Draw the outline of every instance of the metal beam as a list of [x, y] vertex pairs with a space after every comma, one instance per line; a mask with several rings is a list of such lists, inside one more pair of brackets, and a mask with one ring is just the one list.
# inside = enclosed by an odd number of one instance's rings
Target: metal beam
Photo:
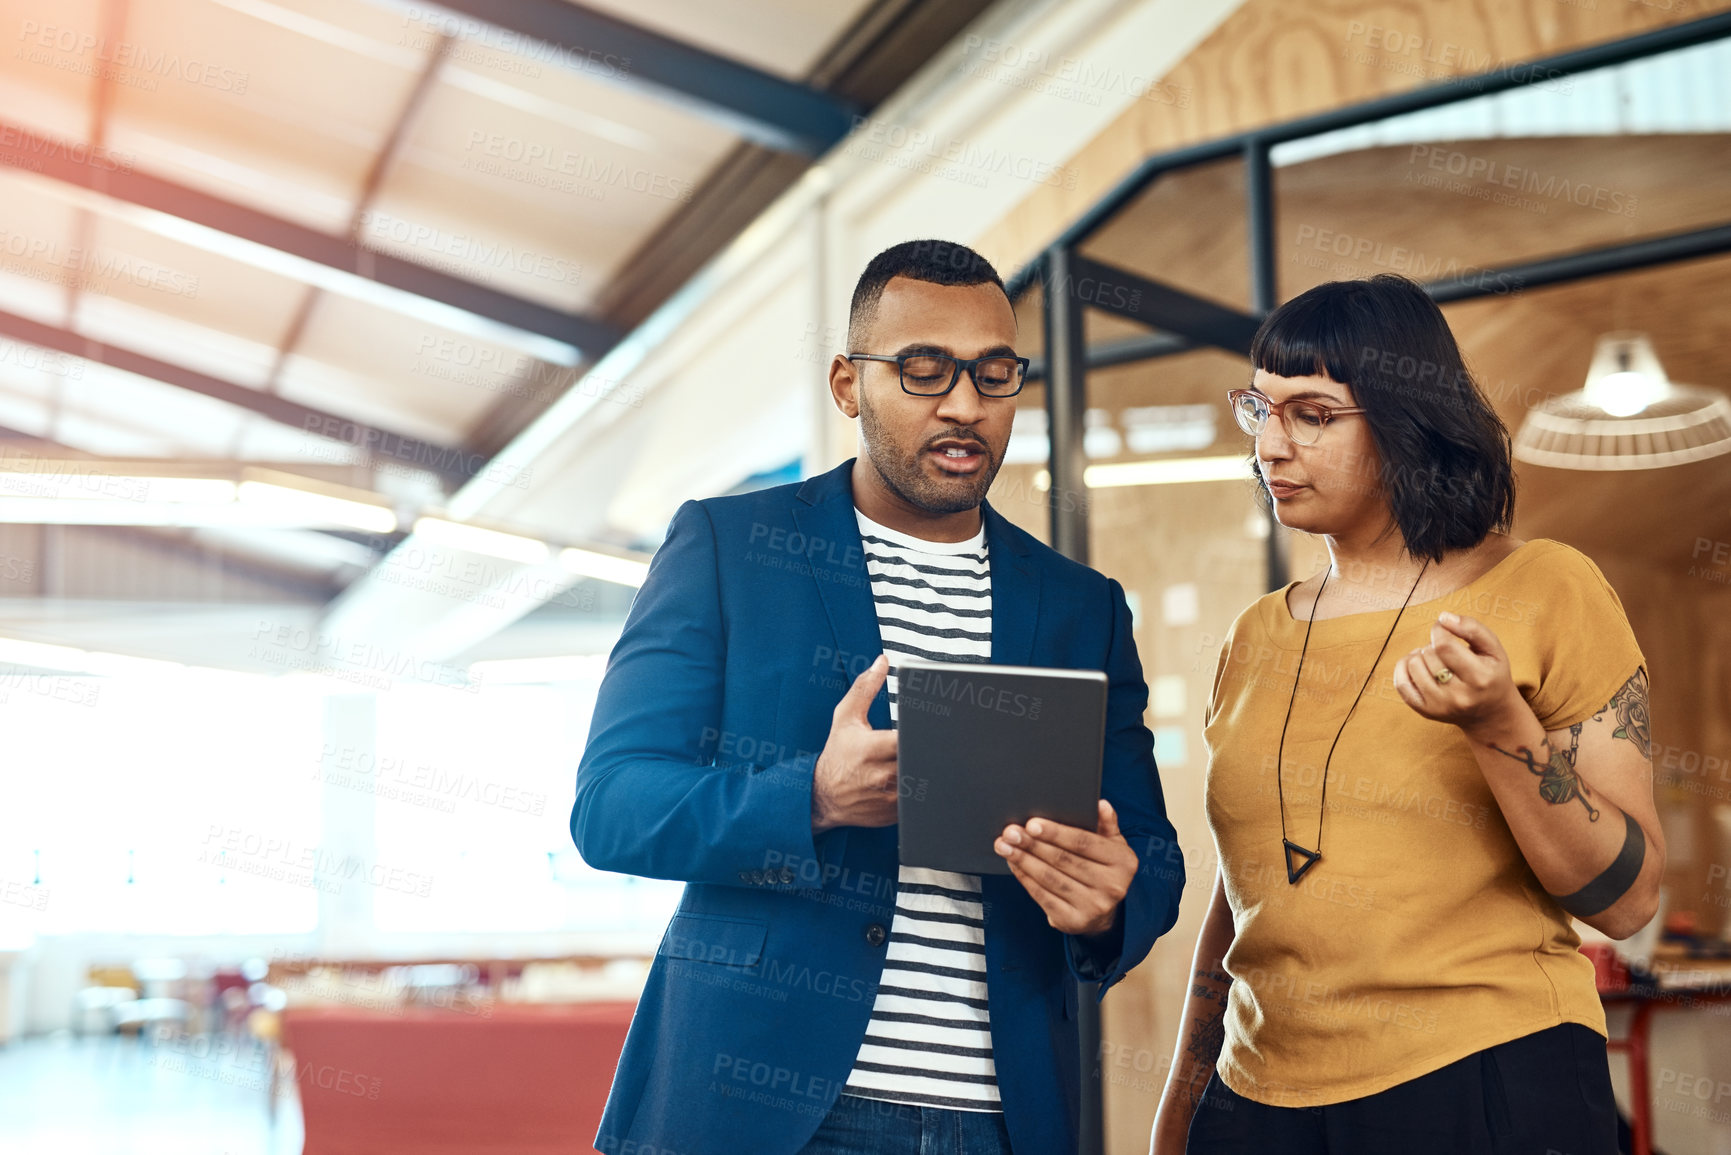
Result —
[[[1275, 191], [1269, 144], [1259, 139], [1246, 141], [1244, 150], [1247, 252], [1249, 263], [1250, 307], [1257, 318], [1267, 318], [1278, 302], [1278, 268], [1275, 255]], [[1286, 586], [1290, 569], [1272, 503], [1263, 508], [1266, 530], [1264, 545], [1265, 587], [1270, 592]]]
[[1269, 146], [1261, 140], [1252, 140], [1245, 145], [1246, 229], [1250, 279], [1251, 313], [1260, 320], [1272, 312], [1278, 302], [1278, 271], [1275, 256], [1274, 186]]
[[[1429, 85], [1270, 126], [1187, 146], [1147, 158], [1052, 241], [1053, 246], [1078, 246], [1130, 204], [1163, 173], [1188, 166], [1240, 156], [1252, 141], [1273, 145], [1510, 90], [1731, 37], [1731, 12], [1718, 12], [1708, 16], [1526, 62], [1515, 63], [1483, 74], [1450, 77]], [[1008, 284], [1013, 299], [1033, 281], [1033, 269], [1022, 269]]]
[[599, 80], [638, 89], [721, 123], [750, 140], [776, 150], [818, 157], [852, 130], [855, 108], [837, 97], [565, 0], [439, 0], [439, 7], [471, 17], [482, 25], [526, 37], [552, 48], [570, 67]]
[[[1421, 285], [1438, 304], [1496, 296], [1599, 276], [1614, 275], [1684, 260], [1701, 259], [1731, 253], [1731, 223], [1704, 229], [1629, 242], [1516, 265], [1487, 269], [1471, 275]], [[1162, 333], [1090, 346], [1085, 356], [1090, 370], [1168, 356], [1194, 348], [1191, 343]], [[1029, 380], [1044, 379], [1044, 359], [1032, 360], [1027, 375]]]
[[1052, 547], [1071, 559], [1088, 564], [1086, 490], [1083, 481], [1087, 371], [1083, 330], [1083, 302], [1073, 290], [1078, 280], [1076, 254], [1055, 248], [1046, 254], [1045, 318], [1046, 392], [1049, 438], [1049, 502]]
[[1471, 275], [1428, 283], [1422, 287], [1438, 304], [1500, 295], [1592, 277], [1630, 272], [1652, 266], [1731, 253], [1731, 222], [1708, 228], [1629, 242], [1486, 270]]
[[[1247, 355], [1251, 338], [1260, 324], [1259, 319], [1120, 268], [1073, 253], [1068, 257], [1070, 294], [1086, 305], [1174, 334], [1195, 344], [1212, 346], [1240, 355]], [[1054, 282], [1048, 278], [1048, 293]]]
[[200, 394], [246, 410], [305, 433], [340, 441], [387, 459], [420, 468], [455, 481], [466, 481], [479, 473], [486, 463], [485, 456], [403, 435], [212, 376], [8, 312], [0, 311], [0, 335], [111, 367]]
[[136, 205], [152, 209], [306, 260], [572, 346], [592, 361], [618, 341], [618, 331], [599, 319], [568, 313], [393, 255], [365, 248], [351, 241], [156, 176], [133, 170], [110, 152], [36, 133], [19, 125], [0, 121], [0, 163], [45, 176]]
[[[1190, 350], [1196, 347], [1191, 342], [1168, 333], [1156, 333], [1088, 346], [1085, 357], [1086, 369], [1090, 371], [1150, 360]], [[1044, 380], [1046, 376], [1046, 364], [1044, 357], [1031, 359], [1025, 378], [1030, 381]]]
[[[1052, 548], [1086, 566], [1089, 552], [1083, 446], [1087, 386], [1083, 326], [1083, 303], [1075, 291], [1078, 278], [1075, 253], [1055, 248], [1045, 255], [1044, 332], [1048, 376], [1045, 393], [1049, 435], [1048, 494]], [[1078, 1056], [1082, 1072], [1077, 1152], [1081, 1155], [1101, 1155], [1103, 1148], [1103, 1085], [1097, 1074], [1101, 1033], [1097, 984], [1075, 980], [1078, 1003]]]

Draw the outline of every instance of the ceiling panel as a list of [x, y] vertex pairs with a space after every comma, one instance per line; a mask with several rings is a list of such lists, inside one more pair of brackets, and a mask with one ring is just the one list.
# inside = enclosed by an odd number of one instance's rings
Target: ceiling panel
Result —
[[4, 29], [5, 52], [0, 65], [0, 115], [27, 121], [31, 126], [67, 139], [86, 139], [89, 128], [93, 77], [99, 65], [91, 48], [80, 49], [79, 38], [100, 26], [101, 0], [56, 0], [51, 6], [36, 0], [0, 0], [0, 28]]
[[294, 356], [285, 368], [280, 389], [285, 398], [451, 445], [463, 441], [468, 430], [507, 394], [537, 391], [549, 402], [569, 379], [569, 371], [559, 371], [509, 347], [438, 328], [362, 302], [326, 294], [319, 297]]
[[342, 232], [367, 172], [425, 62], [427, 54], [380, 38], [395, 33], [364, 4], [351, 5], [367, 18], [359, 28], [299, 12], [294, 6], [236, 0], [130, 0], [127, 37], [136, 47], [133, 68], [118, 70], [125, 82], [115, 84], [109, 136], [113, 146], [138, 153], [140, 166], [187, 185], [317, 227]]
[[739, 138], [704, 119], [586, 75], [545, 64], [534, 77], [514, 72], [488, 77], [477, 63], [449, 64], [409, 133], [364, 231], [369, 244], [457, 271], [472, 268], [491, 283], [545, 303], [572, 309], [587, 307], [624, 259], [685, 202], [705, 175]]
[[[137, 227], [125, 221], [94, 215], [85, 260], [87, 292], [226, 337], [214, 351], [223, 361], [207, 371], [243, 383], [261, 382], [269, 360], [260, 365], [255, 357], [237, 359], [241, 342], [275, 347], [307, 289], [296, 280]], [[190, 362], [185, 350], [162, 349], [153, 353], [170, 361]], [[142, 332], [136, 340], [124, 342], [138, 348], [150, 343]]]
[[[101, 139], [123, 166], [254, 210], [416, 262], [565, 313], [596, 312], [611, 279], [688, 205], [700, 184], [741, 147], [741, 136], [690, 104], [632, 83], [629, 62], [605, 66], [405, 0], [0, 0], [0, 26], [17, 29], [22, 46], [0, 64], [0, 117], [71, 143]], [[576, 367], [556, 362], [563, 346], [370, 283], [257, 245], [198, 224], [203, 206], [186, 206], [184, 220], [43, 175], [3, 168], [0, 183], [0, 308], [130, 351], [402, 435], [454, 446], [499, 427], [502, 414], [538, 412], [567, 388]], [[350, 464], [354, 450], [186, 390], [73, 359], [10, 363], [0, 336], [0, 412], [14, 427], [96, 453]], [[805, 75], [873, 0], [600, 0], [600, 11], [698, 48], [792, 79]]]
[[48, 310], [42, 319], [57, 323], [64, 319], [65, 283], [74, 276], [82, 258], [77, 238], [77, 213], [66, 203], [38, 194], [29, 177], [0, 168], [0, 203], [6, 210], [0, 214], [0, 309], [38, 316], [39, 311]]
[[5, 355], [0, 361], [0, 427], [34, 437], [47, 438], [51, 422], [52, 405], [65, 372], [27, 368], [18, 355], [16, 345], [7, 343], [0, 346]]
[[77, 334], [251, 389], [262, 389], [274, 355], [274, 336], [257, 340], [197, 324], [154, 309], [143, 308], [102, 295], [85, 293], [79, 297], [74, 326]]
[[61, 379], [60, 411], [50, 430], [51, 438], [90, 452], [122, 456], [182, 456], [196, 458], [226, 458], [240, 430], [245, 415], [234, 407], [210, 398], [101, 365], [88, 365], [81, 377]]

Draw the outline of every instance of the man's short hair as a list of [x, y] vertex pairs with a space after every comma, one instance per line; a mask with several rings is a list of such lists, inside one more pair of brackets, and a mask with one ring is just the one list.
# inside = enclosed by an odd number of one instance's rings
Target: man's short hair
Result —
[[889, 281], [898, 276], [945, 286], [966, 286], [990, 283], [1004, 291], [1004, 282], [990, 262], [968, 246], [942, 240], [924, 239], [899, 243], [877, 254], [868, 264], [857, 282], [851, 302], [848, 332], [848, 352], [879, 352], [860, 347], [875, 316], [882, 293]]

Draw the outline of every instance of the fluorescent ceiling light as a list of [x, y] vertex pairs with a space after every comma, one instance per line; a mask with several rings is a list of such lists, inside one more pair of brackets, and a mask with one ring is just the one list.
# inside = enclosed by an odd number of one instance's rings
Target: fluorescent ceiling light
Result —
[[227, 479], [136, 476], [101, 473], [75, 466], [50, 472], [0, 472], [0, 502], [15, 498], [101, 503], [105, 501], [135, 504], [220, 505], [234, 502], [237, 490], [236, 483]]
[[176, 528], [211, 528], [235, 525], [258, 526], [262, 522], [245, 508], [235, 502], [219, 505], [140, 502], [120, 500], [98, 501], [76, 501], [54, 498], [0, 498], [0, 523], [13, 524], [113, 526]]
[[607, 654], [589, 654], [477, 661], [468, 666], [470, 679], [485, 686], [491, 684], [540, 684], [570, 682], [599, 682], [605, 672]]
[[398, 527], [394, 510], [384, 506], [255, 480], [246, 480], [239, 485], [239, 503], [291, 526], [322, 526], [341, 527], [376, 533], [391, 533]]
[[1089, 465], [1084, 471], [1084, 484], [1091, 488], [1156, 484], [1177, 484], [1199, 482], [1251, 480], [1246, 455], [1228, 455]]
[[534, 538], [431, 517], [421, 517], [414, 524], [413, 533], [429, 542], [528, 565], [543, 564], [549, 560], [551, 551], [546, 543]]
[[338, 528], [387, 533], [397, 528], [393, 509], [376, 502], [250, 478], [240, 481], [217, 477], [158, 476], [99, 472], [85, 462], [35, 462], [31, 472], [0, 472], [0, 523], [208, 528]]
[[50, 498], [0, 498], [0, 522], [9, 524], [174, 527], [205, 526], [224, 523], [219, 513], [234, 506], [216, 506], [202, 512], [211, 516], [193, 516], [193, 506], [160, 505], [122, 501], [72, 501]]
[[67, 673], [113, 676], [117, 675], [177, 673], [183, 672], [188, 668], [181, 663], [96, 651], [84, 651], [72, 647], [0, 637], [0, 663], [54, 670]]
[[[1249, 481], [1251, 477], [1245, 455], [1198, 457], [1089, 465], [1084, 469], [1083, 480], [1087, 488], [1105, 488], [1122, 486], [1227, 481]], [[1034, 489], [1042, 491], [1050, 489], [1049, 471], [1041, 470], [1034, 477]]]
[[590, 577], [640, 589], [646, 577], [649, 566], [647, 561], [636, 560], [579, 548], [566, 548], [559, 554], [559, 561], [566, 570], [584, 577]]

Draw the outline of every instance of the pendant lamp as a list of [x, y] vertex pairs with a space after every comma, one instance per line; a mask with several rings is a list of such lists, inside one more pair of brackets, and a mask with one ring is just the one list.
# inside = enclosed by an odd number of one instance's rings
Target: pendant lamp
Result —
[[1722, 391], [1670, 382], [1644, 333], [1612, 332], [1601, 337], [1582, 390], [1549, 399], [1531, 408], [1513, 442], [1513, 456], [1520, 461], [1551, 467], [1594, 471], [1646, 469], [1677, 465], [1731, 453], [1731, 402]]

